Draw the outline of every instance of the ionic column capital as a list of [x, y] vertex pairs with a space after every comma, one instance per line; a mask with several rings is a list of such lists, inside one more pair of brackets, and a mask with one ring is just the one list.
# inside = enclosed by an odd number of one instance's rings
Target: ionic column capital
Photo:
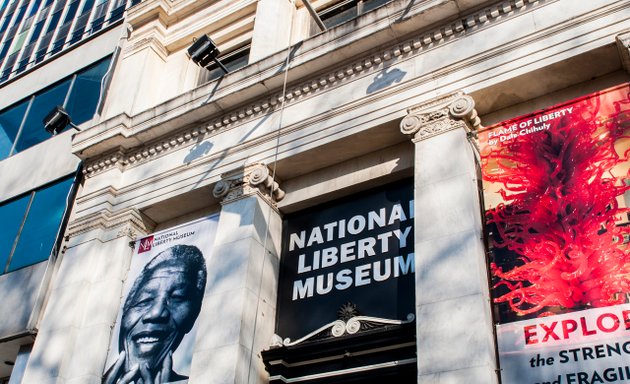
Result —
[[221, 180], [216, 183], [212, 193], [215, 198], [222, 199], [221, 203], [226, 204], [236, 200], [256, 194], [263, 198], [274, 207], [276, 203], [284, 198], [285, 192], [280, 188], [278, 183], [271, 175], [269, 168], [264, 163], [256, 163], [247, 166], [239, 170], [223, 174]]
[[411, 137], [414, 142], [420, 141], [460, 127], [470, 131], [474, 131], [480, 127], [480, 121], [477, 114], [474, 101], [472, 97], [461, 92], [460, 92], [436, 98], [408, 109], [408, 114], [402, 120], [400, 124], [401, 132]]

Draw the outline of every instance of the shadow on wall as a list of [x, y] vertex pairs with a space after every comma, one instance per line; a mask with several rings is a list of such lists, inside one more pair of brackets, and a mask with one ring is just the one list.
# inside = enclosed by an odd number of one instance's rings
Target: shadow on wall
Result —
[[278, 74], [284, 71], [288, 63], [292, 62], [299, 49], [300, 49], [303, 44], [303, 41], [300, 41], [293, 46], [290, 51], [289, 54], [288, 60], [285, 60], [282, 65], [278, 69], [275, 74]]
[[[209, 153], [213, 145], [209, 142], [203, 142], [197, 144], [191, 148], [190, 153], [184, 158], [184, 163], [188, 163], [193, 160], [203, 156]], [[229, 151], [229, 147], [228, 149], [223, 150], [216, 160], [208, 166], [208, 171], [201, 176], [195, 186], [199, 185], [207, 176], [227, 155]], [[245, 142], [250, 135], [260, 128], [271, 115], [272, 114], [268, 114], [263, 116], [259, 122], [238, 141], [237, 145]], [[196, 148], [205, 144], [207, 144], [205, 147], [197, 149]]]
[[383, 70], [376, 75], [373, 82], [369, 85], [366, 91], [366, 94], [370, 94], [390, 86], [401, 81], [407, 73], [397, 68], [394, 68], [388, 71], [387, 72], [387, 68], [383, 68]]
[[395, 21], [395, 23], [398, 23], [406, 19], [407, 16], [409, 12], [415, 3], [416, 0], [410, 0], [408, 4], [405, 9], [401, 15], [398, 20]]
[[198, 142], [191, 148], [189, 152], [184, 159], [184, 164], [189, 164], [193, 161], [206, 155], [209, 153], [213, 145], [208, 141], [201, 141], [203, 142]]
[[[208, 95], [206, 99], [203, 103], [203, 104], [207, 104], [211, 102], [213, 98], [224, 78], [224, 76], [220, 76], [222, 77], [219, 77], [214, 86], [212, 90]], [[202, 71], [207, 71], [207, 69], [203, 68], [202, 67]], [[202, 74], [198, 75], [202, 77]], [[209, 80], [212, 81], [214, 80]]]

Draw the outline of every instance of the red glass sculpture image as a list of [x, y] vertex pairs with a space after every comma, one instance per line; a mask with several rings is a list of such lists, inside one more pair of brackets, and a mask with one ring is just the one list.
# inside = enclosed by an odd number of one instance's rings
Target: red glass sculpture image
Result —
[[516, 318], [526, 316], [541, 316], [583, 309], [621, 304], [629, 301], [630, 287], [630, 255], [627, 243], [630, 232], [628, 209], [624, 196], [630, 188], [628, 161], [630, 153], [630, 86], [626, 85], [605, 91], [531, 115], [505, 122], [480, 134], [483, 182], [486, 195], [486, 222], [490, 235], [491, 260], [490, 270], [493, 281], [493, 301], [502, 305]]

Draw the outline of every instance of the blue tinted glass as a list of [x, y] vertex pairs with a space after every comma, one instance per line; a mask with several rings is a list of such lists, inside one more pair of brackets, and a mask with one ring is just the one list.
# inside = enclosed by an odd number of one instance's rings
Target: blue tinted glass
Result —
[[0, 61], [3, 60], [8, 52], [13, 40], [12, 38], [11, 38], [6, 41], [0, 50]]
[[15, 250], [11, 259], [8, 272], [42, 261], [47, 260], [52, 250], [65, 208], [67, 196], [71, 186], [73, 179], [69, 178], [36, 192]]
[[31, 3], [33, 3], [28, 16], [29, 17], [33, 16], [37, 11], [41, 2], [41, 0], [36, 0]]
[[357, 16], [357, 5], [355, 1], [336, 7], [334, 6], [327, 10], [322, 11], [320, 17], [324, 24], [328, 28], [332, 28], [345, 22]]
[[90, 16], [90, 13], [94, 4], [94, 0], [86, 0], [81, 11], [80, 16], [76, 19], [73, 33], [70, 40], [70, 44], [80, 41], [83, 36], [84, 31], [88, 20]]
[[363, 4], [363, 8], [362, 12], [365, 13], [383, 5], [392, 0], [364, 0]]
[[3, 20], [4, 20], [2, 25], [0, 28], [0, 33], [5, 31], [8, 27], [12, 19], [13, 13], [14, 13], [17, 6], [18, 1], [14, 1], [9, 7], [7, 11], [6, 12], [5, 16], [3, 16]]
[[33, 32], [30, 38], [29, 39], [29, 44], [36, 42], [42, 30], [46, 20], [44, 19], [37, 23], [36, 24], [34, 28]]
[[72, 21], [78, 9], [80, 2], [81, 1], [77, 0], [73, 2], [68, 6], [68, 9], [64, 19], [64, 24]]
[[24, 115], [26, 111], [29, 99], [1, 112], [0, 113], [0, 159], [5, 158], [9, 155]]
[[95, 112], [99, 98], [100, 93], [101, 81], [108, 68], [110, 60], [108, 59], [102, 61], [96, 65], [78, 74], [76, 79], [67, 104], [66, 109], [75, 124], [80, 124], [91, 119]]
[[2, 219], [2, 231], [0, 231], [0, 274], [4, 273], [8, 259], [12, 249], [19, 229], [23, 221], [30, 198], [30, 194], [14, 201], [0, 205], [0, 216]]
[[17, 27], [23, 18], [28, 6], [28, 2], [24, 2], [20, 8], [19, 8], [17, 16], [14, 23], [14, 27], [17, 28]]
[[90, 31], [92, 33], [97, 31], [101, 29], [105, 17], [105, 13], [107, 9], [108, 1], [106, 0], [99, 0], [97, 4], [93, 13], [93, 18], [92, 25]]
[[61, 10], [54, 12], [50, 19], [50, 22], [47, 28], [47, 33], [53, 32], [57, 26], [59, 22], [62, 12], [62, 10]]
[[35, 96], [31, 107], [28, 114], [23, 128], [17, 141], [16, 153], [44, 141], [50, 137], [50, 133], [46, 132], [43, 126], [43, 119], [56, 105], [63, 105], [70, 83], [71, 79], [67, 79], [61, 83]]
[[111, 23], [121, 18], [124, 12], [125, 8], [125, 4], [123, 2], [123, 4], [113, 9], [110, 14], [108, 21]]

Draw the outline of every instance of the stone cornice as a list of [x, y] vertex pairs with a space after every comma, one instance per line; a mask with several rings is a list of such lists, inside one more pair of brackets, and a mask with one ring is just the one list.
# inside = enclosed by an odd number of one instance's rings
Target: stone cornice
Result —
[[[219, 2], [192, 0], [177, 0], [173, 1], [161, 0], [143, 1], [130, 9], [126, 20], [134, 30], [141, 30], [151, 23], [158, 24], [152, 28], [160, 28], [164, 30], [169, 30], [169, 34], [160, 40], [166, 51], [171, 52], [181, 49], [192, 42], [192, 38], [205, 33], [214, 32], [208, 29], [223, 25], [225, 20], [237, 18], [242, 19], [248, 14], [248, 23], [253, 24], [257, 0], [234, 0], [227, 2]], [[131, 40], [133, 44], [137, 44], [136, 39], [140, 40], [143, 38], [134, 36]], [[190, 28], [191, 24], [199, 24], [199, 28]], [[222, 42], [220, 37], [214, 36], [217, 43]], [[194, 31], [195, 35], [190, 34]]]
[[[238, 125], [272, 112], [278, 108], [284, 99], [285, 105], [340, 85], [344, 82], [357, 76], [365, 76], [376, 71], [382, 70], [385, 64], [433, 49], [438, 45], [451, 40], [454, 36], [490, 25], [493, 20], [504, 21], [507, 16], [513, 16], [523, 10], [542, 5], [546, 1], [525, 0], [521, 1], [507, 1], [478, 11], [465, 17], [450, 22], [438, 28], [420, 34], [416, 37], [376, 53], [365, 56], [354, 62], [288, 88], [285, 98], [278, 92], [239, 109], [211, 119], [205, 123], [194, 125], [158, 140], [151, 141], [134, 150], [129, 150], [130, 145], [124, 145], [125, 149], [123, 158], [118, 155], [122, 152], [117, 148], [98, 159], [87, 161], [86, 174], [91, 175], [109, 168], [114, 164], [124, 167], [142, 163], [177, 147], [190, 144], [198, 139]], [[118, 136], [128, 140], [134, 137], [133, 131], [139, 128], [131, 129], [132, 124], [124, 124], [129, 128], [119, 125]], [[75, 153], [82, 158], [82, 142], [75, 142]], [[106, 121], [101, 126], [110, 122]]]
[[165, 45], [165, 30], [161, 24], [157, 23], [152, 27], [140, 33], [132, 40], [131, 40], [129, 45], [124, 48], [123, 55], [126, 57], [134, 54], [146, 48], [152, 49], [162, 60], [166, 61], [169, 53]]
[[154, 229], [156, 224], [135, 209], [131, 208], [116, 212], [112, 212], [104, 210], [75, 219], [68, 225], [67, 236], [71, 239], [87, 232], [96, 231], [110, 231], [119, 229], [115, 237], [129, 236], [132, 241], [139, 234], [143, 235], [149, 233]]

